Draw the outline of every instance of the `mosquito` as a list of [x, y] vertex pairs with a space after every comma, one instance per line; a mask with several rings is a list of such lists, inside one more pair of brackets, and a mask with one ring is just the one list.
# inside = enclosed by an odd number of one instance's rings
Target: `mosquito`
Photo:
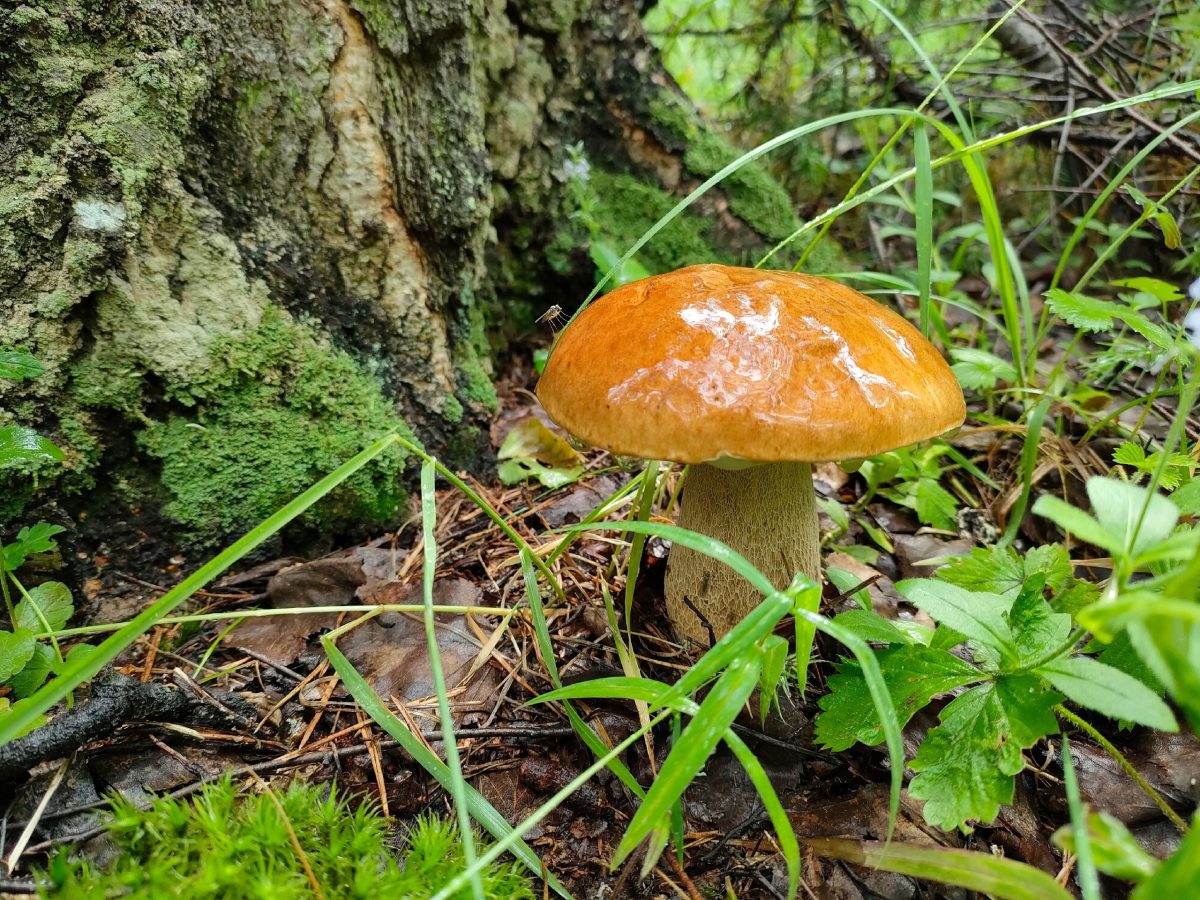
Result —
[[564, 317], [562, 307], [556, 304], [548, 308], [536, 321], [539, 324], [547, 323], [552, 327], [558, 324], [559, 320]]

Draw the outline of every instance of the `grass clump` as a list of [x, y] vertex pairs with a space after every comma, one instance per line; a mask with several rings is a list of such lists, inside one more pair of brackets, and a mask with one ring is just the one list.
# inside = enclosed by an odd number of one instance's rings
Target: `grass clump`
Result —
[[[145, 811], [120, 798], [114, 802], [115, 815], [106, 832], [120, 853], [106, 871], [62, 853], [52, 860], [38, 893], [45, 898], [155, 898], [171, 896], [233, 900], [240, 898], [411, 898], [427, 898], [464, 867], [461, 841], [454, 823], [432, 816], [420, 818], [408, 837], [399, 863], [388, 845], [389, 833], [386, 820], [368, 803], [351, 810], [345, 799], [318, 786], [295, 783], [286, 792], [241, 796], [228, 777], [204, 788], [192, 803], [163, 797]], [[507, 900], [534, 897], [530, 886], [513, 865], [492, 865], [482, 874], [486, 897]]]
[[[248, 528], [375, 439], [394, 431], [411, 438], [411, 432], [377, 384], [348, 354], [320, 342], [310, 330], [289, 320], [281, 311], [268, 310], [258, 331], [213, 349], [212, 356], [222, 362], [172, 398], [193, 411], [173, 414], [161, 422], [151, 422], [139, 436], [140, 447], [162, 463], [162, 483], [171, 496], [164, 511], [206, 541]], [[351, 522], [388, 523], [406, 496], [399, 483], [406, 455], [398, 448], [390, 448], [376, 462], [354, 475], [305, 516], [304, 525], [332, 530]]]

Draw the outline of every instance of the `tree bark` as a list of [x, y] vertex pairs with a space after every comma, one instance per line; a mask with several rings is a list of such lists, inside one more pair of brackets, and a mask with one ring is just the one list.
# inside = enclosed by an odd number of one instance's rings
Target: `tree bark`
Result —
[[[0, 13], [0, 347], [26, 346], [48, 366], [44, 377], [18, 384], [0, 381], [0, 421], [36, 425], [68, 451], [67, 465], [32, 473], [73, 511], [101, 520], [115, 509], [159, 508], [197, 540], [217, 540], [244, 529], [382, 432], [405, 427], [456, 465], [476, 464], [486, 455], [485, 423], [497, 403], [490, 379], [495, 352], [551, 304], [572, 305], [591, 285], [590, 248], [607, 241], [620, 251], [680, 195], [737, 154], [703, 125], [661, 67], [629, 0], [201, 0], [33, 0]], [[748, 169], [665, 232], [643, 257], [655, 269], [713, 258], [737, 259], [795, 226], [791, 204], [760, 170]], [[345, 486], [311, 522], [327, 529], [392, 518], [401, 507], [403, 456], [398, 452]], [[28, 511], [33, 494], [31, 472], [0, 472], [0, 525]]]

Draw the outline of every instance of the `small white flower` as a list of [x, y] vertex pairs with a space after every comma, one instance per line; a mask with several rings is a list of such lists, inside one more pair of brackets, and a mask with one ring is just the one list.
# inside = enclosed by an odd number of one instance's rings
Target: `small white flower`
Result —
[[1188, 289], [1188, 295], [1193, 302], [1200, 302], [1200, 277], [1199, 277], [1191, 283]]
[[590, 164], [586, 158], [580, 157], [565, 160], [562, 165], [562, 173], [566, 180], [577, 179], [581, 181], [587, 181], [590, 174]]
[[[1189, 341], [1195, 348], [1200, 349], [1200, 307], [1190, 311], [1185, 317], [1183, 321], [1183, 330]], [[1200, 292], [1200, 278], [1192, 286], [1191, 291]], [[1200, 300], [1194, 293], [1193, 295], [1196, 299]]]

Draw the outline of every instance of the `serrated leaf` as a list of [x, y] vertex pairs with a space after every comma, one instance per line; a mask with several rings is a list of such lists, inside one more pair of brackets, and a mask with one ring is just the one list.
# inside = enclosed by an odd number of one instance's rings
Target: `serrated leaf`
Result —
[[1016, 380], [1016, 370], [1011, 363], [990, 352], [974, 348], [956, 348], [951, 350], [951, 356], [954, 361], [951, 368], [964, 389], [984, 390], [991, 389], [999, 382], [1011, 382]]
[[937, 572], [936, 578], [969, 590], [995, 593], [1007, 599], [1015, 599], [1028, 579], [1039, 574], [1044, 576], [1047, 588], [1053, 592], [1061, 591], [1072, 577], [1072, 569], [1069, 556], [1060, 545], [1045, 545], [1031, 549], [1021, 556], [1010, 547], [975, 548], [967, 555], [952, 561]]
[[1005, 659], [1015, 661], [1017, 652], [1012, 632], [1004, 617], [1012, 603], [993, 593], [967, 591], [955, 585], [931, 579], [910, 579], [894, 585], [899, 593], [938, 622], [943, 623], [965, 637], [997, 652]]
[[16, 381], [31, 379], [41, 376], [45, 371], [44, 365], [25, 349], [19, 348], [14, 350], [0, 350], [0, 378]]
[[1126, 673], [1086, 656], [1078, 656], [1056, 660], [1038, 669], [1039, 673], [1074, 703], [1115, 719], [1131, 721], [1164, 731], [1173, 732], [1178, 731], [1178, 725], [1169, 708], [1149, 687]]
[[1112, 478], [1094, 477], [1087, 480], [1086, 488], [1096, 519], [1105, 530], [1116, 537], [1122, 550], [1129, 555], [1136, 556], [1151, 545], [1162, 541], [1170, 535], [1179, 518], [1179, 511], [1166, 497], [1141, 486]]
[[1143, 447], [1127, 440], [1116, 448], [1113, 454], [1113, 459], [1115, 463], [1126, 465], [1132, 465], [1140, 469], [1147, 459], [1146, 453]]
[[16, 625], [36, 633], [62, 629], [66, 625], [74, 611], [71, 592], [65, 585], [59, 582], [48, 582], [31, 588], [28, 593], [30, 598], [21, 600], [15, 608]]
[[[889, 647], [878, 652], [877, 657], [886, 687], [896, 709], [898, 722], [902, 726], [935, 696], [979, 680], [983, 676], [977, 669], [945, 650], [935, 650], [919, 645]], [[816, 719], [816, 738], [822, 746], [835, 751], [844, 750], [860, 742], [872, 747], [884, 741], [883, 731], [859, 666], [852, 661], [843, 660], [828, 681], [829, 692], [818, 700], [822, 711]]]
[[1038, 678], [1028, 675], [1013, 675], [972, 689], [945, 706], [939, 726], [930, 731], [910, 766], [917, 774], [910, 784], [910, 795], [927, 801], [923, 812], [927, 822], [950, 831], [974, 819], [988, 824], [994, 820], [1001, 805], [1012, 801], [1015, 775], [1025, 767], [1022, 751], [1058, 728], [1051, 708], [1059, 699], [1044, 688]]
[[1101, 300], [1077, 293], [1055, 288], [1046, 292], [1045, 297], [1047, 304], [1053, 312], [1065, 321], [1082, 331], [1097, 331], [1111, 329], [1114, 318], [1119, 317], [1125, 310], [1117, 304]]
[[0, 426], [0, 469], [21, 464], [46, 460], [60, 462], [66, 457], [55, 444], [28, 427], [16, 425]]
[[57, 546], [57, 542], [53, 540], [54, 536], [66, 530], [61, 526], [43, 522], [21, 528], [13, 542], [0, 548], [3, 555], [4, 566], [10, 571], [15, 571], [23, 565], [28, 556], [53, 550]]
[[935, 480], [928, 478], [920, 478], [917, 483], [915, 493], [915, 508], [919, 519], [923, 522], [939, 529], [949, 530], [953, 528], [958, 507], [957, 500]]
[[34, 654], [35, 641], [32, 632], [26, 629], [18, 628], [14, 632], [0, 631], [0, 683], [5, 683], [24, 668]]
[[1063, 645], [1071, 630], [1071, 616], [1054, 612], [1042, 597], [1044, 576], [1038, 575], [1030, 579], [1015, 602], [1007, 617], [1018, 647], [1018, 658], [1021, 664], [1032, 663]]

